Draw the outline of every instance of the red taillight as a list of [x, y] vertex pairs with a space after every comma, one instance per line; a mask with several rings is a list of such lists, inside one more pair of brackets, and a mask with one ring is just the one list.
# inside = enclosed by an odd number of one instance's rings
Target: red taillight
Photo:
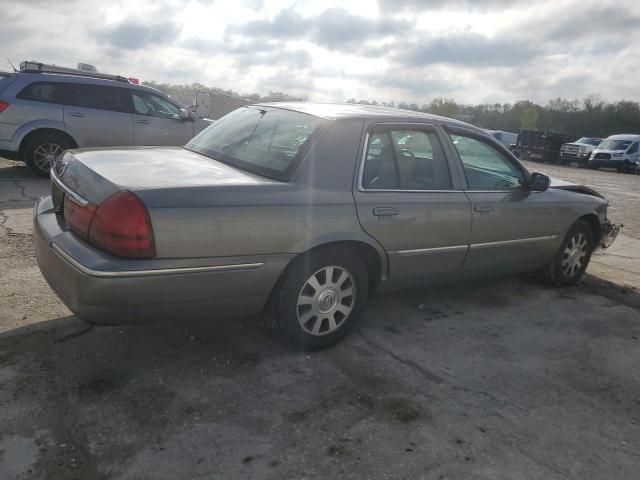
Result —
[[90, 203], [85, 206], [80, 205], [71, 199], [67, 194], [64, 201], [64, 217], [67, 228], [85, 240], [88, 240], [90, 225], [96, 210], [96, 206]]
[[0, 100], [0, 113], [4, 111], [9, 105], [10, 104], [4, 101]]
[[118, 256], [137, 258], [148, 258], [156, 256], [155, 245], [151, 223], [146, 208], [137, 196], [127, 191], [122, 191], [111, 196], [98, 206], [91, 222], [88, 235], [88, 241], [97, 247]]

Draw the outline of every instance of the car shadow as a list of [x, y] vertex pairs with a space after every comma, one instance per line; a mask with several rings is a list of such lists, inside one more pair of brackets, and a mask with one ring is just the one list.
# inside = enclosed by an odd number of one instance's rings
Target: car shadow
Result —
[[[614, 322], [601, 315], [616, 302], [580, 295], [583, 289], [595, 288], [588, 284], [564, 289], [552, 289], [527, 276], [468, 282], [377, 295], [370, 300], [358, 329], [334, 348], [312, 353], [297, 353], [266, 332], [260, 318], [249, 317], [212, 322], [184, 321], [93, 328], [71, 315], [0, 334], [0, 398], [8, 423], [0, 426], [0, 439], [14, 431], [36, 432], [37, 470], [46, 478], [67, 478], [71, 467], [78, 478], [100, 478], [98, 471], [110, 471], [132, 479], [143, 468], [150, 478], [204, 478], [202, 474], [223, 471], [225, 478], [298, 478], [304, 470], [320, 468], [326, 478], [337, 478], [336, 461], [363, 469], [359, 453], [365, 448], [383, 463], [392, 462], [397, 448], [405, 455], [420, 448], [425, 459], [447, 438], [453, 443], [462, 430], [475, 439], [477, 447], [489, 449], [504, 436], [500, 428], [516, 428], [504, 419], [523, 414], [525, 407], [512, 408], [512, 403], [526, 405], [534, 392], [553, 391], [560, 377], [580, 391], [600, 391], [601, 372], [580, 371], [581, 343], [595, 336], [625, 338], [639, 333], [633, 316], [620, 310]], [[532, 359], [554, 368], [549, 381], [526, 370]], [[576, 303], [598, 311], [590, 318], [565, 313]], [[478, 432], [475, 422], [493, 422], [495, 435]], [[509, 382], [490, 384], [497, 370]], [[537, 439], [541, 430], [537, 419], [529, 427]], [[476, 411], [480, 420], [468, 419], [459, 412]], [[570, 344], [556, 333], [572, 331]], [[448, 461], [451, 469], [460, 463], [454, 453]], [[547, 428], [545, 439], [559, 434]], [[363, 468], [378, 464], [368, 458]], [[532, 383], [518, 388], [523, 378]], [[363, 476], [374, 478], [376, 469]], [[622, 294], [637, 298], [637, 292]]]

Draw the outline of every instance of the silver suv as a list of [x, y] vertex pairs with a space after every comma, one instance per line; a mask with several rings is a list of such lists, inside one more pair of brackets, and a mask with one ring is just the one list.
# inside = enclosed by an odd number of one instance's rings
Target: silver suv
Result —
[[157, 90], [132, 83], [124, 77], [57, 67], [52, 67], [32, 62], [22, 62], [20, 72], [10, 73], [0, 72], [0, 155], [24, 161], [37, 175], [48, 176], [51, 162], [65, 149], [74, 148], [112, 146], [176, 146], [185, 144], [196, 134], [211, 123], [202, 119], [165, 94]]

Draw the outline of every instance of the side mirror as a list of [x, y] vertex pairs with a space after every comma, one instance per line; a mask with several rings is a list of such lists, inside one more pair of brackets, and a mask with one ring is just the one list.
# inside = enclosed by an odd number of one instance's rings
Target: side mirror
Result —
[[190, 114], [189, 113], [186, 109], [182, 108], [179, 109], [178, 117], [183, 120], [189, 119], [190, 118]]
[[550, 184], [550, 178], [546, 175], [541, 173], [535, 172], [531, 174], [528, 185], [530, 191], [545, 191], [549, 188]]

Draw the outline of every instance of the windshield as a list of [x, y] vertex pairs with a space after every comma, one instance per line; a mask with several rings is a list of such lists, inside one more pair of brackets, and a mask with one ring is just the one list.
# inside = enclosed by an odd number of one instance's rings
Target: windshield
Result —
[[598, 147], [602, 150], [609, 150], [614, 151], [621, 150], [625, 150], [629, 147], [633, 140], [621, 140], [607, 139]]
[[593, 138], [583, 137], [576, 141], [575, 143], [581, 144], [585, 144], [594, 146], [598, 146], [602, 140], [597, 138]]
[[284, 180], [288, 179], [296, 165], [305, 146], [324, 120], [307, 114], [274, 108], [244, 107], [230, 113], [192, 139], [185, 147], [189, 149], [244, 170], [260, 175]]

